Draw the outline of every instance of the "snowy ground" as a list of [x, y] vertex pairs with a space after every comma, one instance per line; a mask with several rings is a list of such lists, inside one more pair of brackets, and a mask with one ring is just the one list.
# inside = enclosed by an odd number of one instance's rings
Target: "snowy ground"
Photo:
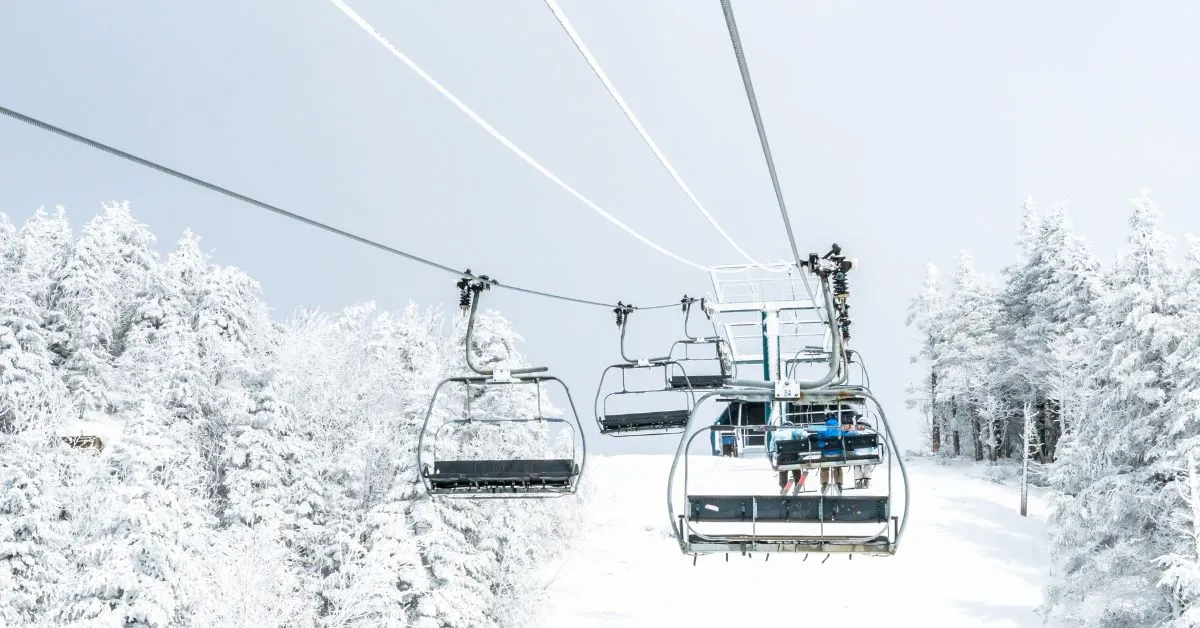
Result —
[[[664, 455], [589, 457], [586, 482], [587, 499], [581, 532], [561, 561], [546, 572], [549, 610], [543, 625], [547, 628], [601, 626], [739, 626], [762, 619], [790, 625], [825, 620], [846, 626], [877, 622], [942, 626], [1044, 626], [1034, 610], [1042, 601], [1041, 590], [1048, 572], [1045, 532], [1045, 507], [1041, 492], [1031, 488], [1029, 518], [1018, 515], [1019, 493], [1015, 482], [997, 483], [984, 477], [985, 468], [966, 464], [941, 465], [926, 458], [908, 462], [913, 495], [910, 524], [894, 557], [832, 556], [822, 565], [823, 555], [772, 555], [768, 562], [761, 557], [702, 555], [695, 567], [668, 533], [665, 482], [672, 458]], [[752, 494], [779, 494], [775, 476], [763, 459], [738, 460], [692, 457], [696, 479], [717, 464], [729, 472], [718, 476], [750, 478]], [[713, 493], [730, 492], [709, 483]]]

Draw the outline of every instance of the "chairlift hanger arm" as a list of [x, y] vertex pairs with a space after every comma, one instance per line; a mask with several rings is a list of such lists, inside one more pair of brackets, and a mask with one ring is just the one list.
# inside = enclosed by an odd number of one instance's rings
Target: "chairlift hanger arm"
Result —
[[692, 304], [697, 300], [693, 298], [690, 298], [685, 294], [681, 300], [683, 315], [684, 313], [684, 320], [683, 324], [684, 330], [684, 335], [687, 340], [696, 341], [698, 338], [690, 334], [689, 326], [690, 316], [690, 311]]
[[620, 330], [620, 354], [623, 360], [631, 364], [644, 364], [663, 363], [671, 360], [670, 356], [637, 359], [628, 357], [625, 347], [626, 331], [628, 323], [629, 317], [636, 308], [635, 306], [618, 301], [618, 305], [613, 311], [616, 315], [616, 323]]
[[[833, 381], [845, 359], [841, 336], [836, 332], [832, 334], [833, 346], [830, 354], [829, 369], [825, 375], [815, 380], [798, 381], [792, 383], [802, 389], [818, 388], [826, 385]], [[827, 275], [821, 273], [819, 276], [825, 304], [826, 319], [831, 325], [834, 320], [834, 304], [833, 297], [829, 288]]]
[[[712, 317], [714, 311], [710, 306], [706, 298], [701, 298], [689, 297], [685, 294], [681, 300], [682, 308], [684, 315], [684, 336], [686, 340], [695, 343], [701, 343], [710, 342], [721, 338], [720, 334]], [[701, 303], [700, 304], [701, 311], [712, 326], [713, 328], [713, 336], [707, 337], [695, 336], [690, 333], [690, 316], [691, 306], [697, 302]]]
[[[501, 369], [482, 369], [476, 365], [473, 358], [472, 345], [474, 327], [481, 293], [489, 288], [495, 282], [485, 275], [481, 275], [476, 280], [465, 277], [455, 284], [460, 289], [460, 307], [465, 307], [464, 302], [469, 303], [469, 317], [467, 330], [464, 342], [464, 347], [467, 365], [474, 372], [479, 375], [495, 377]], [[549, 371], [548, 367], [525, 367], [507, 370], [507, 374], [516, 375], [537, 373]]]

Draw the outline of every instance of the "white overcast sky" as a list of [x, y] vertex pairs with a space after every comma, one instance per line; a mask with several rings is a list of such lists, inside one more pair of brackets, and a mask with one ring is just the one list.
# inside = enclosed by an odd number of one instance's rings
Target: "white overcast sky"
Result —
[[[734, 6], [801, 250], [823, 252], [835, 240], [863, 265], [851, 278], [855, 346], [868, 358], [876, 391], [889, 404], [907, 447], [916, 446], [916, 418], [902, 407], [915, 341], [902, 319], [928, 260], [951, 273], [954, 253], [967, 248], [990, 274], [1012, 261], [1022, 198], [1031, 193], [1043, 207], [1068, 198], [1079, 228], [1107, 260], [1123, 242], [1129, 203], [1143, 185], [1152, 189], [1174, 234], [1200, 230], [1200, 8], [1189, 2], [841, 2], [736, 0]], [[516, 284], [602, 300], [654, 304], [709, 290], [707, 277], [632, 240], [507, 151], [327, 2], [211, 0], [201, 3], [39, 2], [0, 3], [0, 104], [390, 245]], [[400, 49], [562, 179], [654, 241], [704, 264], [737, 263], [740, 258], [699, 215], [651, 155], [540, 0], [411, 2], [357, 0], [350, 3]], [[362, 247], [11, 121], [0, 118], [0, 208], [19, 224], [39, 206], [65, 205], [76, 229], [110, 199], [127, 200], [167, 250], [187, 227], [199, 233], [217, 263], [237, 265], [259, 280], [278, 317], [310, 305], [333, 309], [369, 299], [394, 309], [410, 300], [454, 309], [453, 277]], [[564, 11], [664, 152], [723, 227], [761, 259], [784, 259], [788, 248], [717, 0], [560, 0]], [[485, 304], [503, 311], [526, 338], [526, 353], [568, 381], [596, 452], [674, 447], [673, 438], [597, 440], [591, 405], [600, 371], [618, 358], [611, 312], [493, 290]], [[636, 317], [630, 336], [634, 352], [659, 355], [673, 339], [680, 319], [672, 310]]]

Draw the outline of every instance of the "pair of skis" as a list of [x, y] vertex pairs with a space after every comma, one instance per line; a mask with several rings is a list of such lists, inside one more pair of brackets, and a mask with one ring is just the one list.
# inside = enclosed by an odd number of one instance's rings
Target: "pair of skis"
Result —
[[807, 472], [801, 476], [800, 482], [796, 482], [791, 476], [781, 489], [781, 495], [789, 495], [787, 494], [797, 495], [802, 491], [804, 484], [807, 479]]

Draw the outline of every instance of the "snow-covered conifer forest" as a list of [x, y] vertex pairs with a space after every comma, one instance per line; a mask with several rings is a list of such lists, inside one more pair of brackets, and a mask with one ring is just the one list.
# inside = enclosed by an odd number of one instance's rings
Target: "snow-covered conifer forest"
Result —
[[[368, 302], [337, 313], [307, 312], [285, 322], [272, 321], [255, 281], [240, 270], [210, 262], [197, 236], [187, 232], [163, 257], [154, 251], [155, 237], [123, 204], [110, 204], [74, 234], [63, 211], [39, 211], [19, 228], [0, 214], [0, 549], [0, 626], [526, 626], [543, 595], [537, 571], [555, 556], [579, 512], [578, 499], [431, 502], [422, 489], [415, 468], [416, 438], [433, 388], [442, 377], [465, 372], [462, 317], [411, 304], [400, 312], [384, 312]], [[480, 364], [522, 366], [516, 335], [502, 316], [482, 312], [472, 349]], [[531, 427], [527, 438], [478, 433], [468, 445], [531, 448], [541, 441]], [[478, 397], [475, 405], [537, 403], [529, 399]]]
[[1200, 479], [1196, 459], [1200, 453], [1200, 239], [1187, 235], [1185, 248], [1165, 230], [1161, 211], [1145, 190], [1132, 204], [1126, 243], [1111, 262], [1098, 259], [1075, 229], [1063, 205], [1042, 213], [1027, 200], [1015, 259], [997, 283], [974, 269], [969, 253], [961, 253], [952, 276], [944, 280], [933, 265], [928, 266], [923, 287], [910, 306], [908, 323], [920, 331], [919, 378], [911, 389], [910, 406], [920, 410], [930, 451], [941, 455], [995, 461], [1000, 458], [1030, 459], [1032, 481], [1050, 487], [1049, 544], [1053, 568], [1043, 610], [1051, 617], [1072, 626], [1200, 626]]

